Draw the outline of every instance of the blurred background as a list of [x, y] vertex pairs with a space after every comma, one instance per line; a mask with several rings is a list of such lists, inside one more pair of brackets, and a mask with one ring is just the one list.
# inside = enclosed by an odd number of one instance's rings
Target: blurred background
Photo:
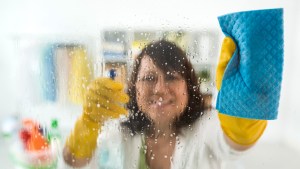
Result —
[[[193, 64], [201, 85], [201, 90], [205, 96], [206, 104], [214, 107], [216, 92], [214, 81], [215, 70], [223, 35], [217, 21], [217, 16], [239, 11], [270, 8], [284, 8], [285, 58], [283, 79], [278, 119], [270, 122], [262, 138], [252, 150], [242, 157], [240, 168], [289, 168], [296, 169], [300, 168], [300, 128], [298, 108], [300, 97], [300, 66], [300, 58], [298, 52], [300, 41], [300, 3], [296, 0], [285, 1], [281, 0], [233, 0], [229, 1], [215, 0], [208, 1], [198, 0], [173, 1], [169, 0], [159, 1], [155, 0], [144, 2], [131, 0], [123, 1], [111, 0], [106, 2], [89, 0], [40, 1], [28, 0], [0, 0], [0, 7], [0, 106], [0, 159], [2, 168], [28, 168], [36, 166], [47, 168], [67, 168], [61, 158], [61, 148], [76, 119], [80, 115], [83, 92], [83, 88], [95, 77], [108, 76], [109, 70], [115, 69], [117, 73], [117, 80], [126, 83], [130, 73], [133, 59], [148, 42], [160, 39], [166, 39], [174, 42], [183, 48], [187, 53]], [[43, 137], [32, 140], [32, 145], [28, 147], [30, 153], [25, 155], [23, 142], [34, 132], [42, 133]]]

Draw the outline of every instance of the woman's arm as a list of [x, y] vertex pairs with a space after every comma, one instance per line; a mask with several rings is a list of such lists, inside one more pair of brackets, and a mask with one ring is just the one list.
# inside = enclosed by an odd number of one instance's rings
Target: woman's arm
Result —
[[68, 147], [66, 145], [63, 150], [63, 155], [64, 161], [70, 166], [78, 168], [76, 167], [82, 167], [86, 165], [90, 162], [91, 158], [78, 158], [73, 155], [72, 154]]
[[120, 115], [128, 112], [122, 107], [120, 105], [128, 102], [129, 98], [123, 91], [123, 85], [120, 83], [112, 80], [108, 78], [98, 78], [89, 84], [86, 91], [83, 106], [83, 112], [80, 118], [76, 121], [75, 126], [72, 131], [69, 137], [67, 138], [63, 153], [64, 161], [71, 166], [76, 167], [81, 167], [89, 163], [95, 152], [97, 145], [97, 141], [98, 135], [101, 130], [101, 126], [107, 119], [112, 118], [118, 118]]
[[63, 153], [63, 157], [66, 163], [71, 166], [74, 167], [82, 167], [89, 163], [94, 153], [97, 146], [97, 139], [98, 135], [101, 125], [101, 123], [94, 122], [92, 121], [83, 113], [83, 115], [76, 121], [75, 126], [70, 135], [67, 139], [64, 148]]
[[241, 118], [231, 116], [219, 113], [218, 114], [218, 115], [222, 129], [223, 130], [225, 139], [228, 145], [232, 148], [239, 151], [243, 151], [248, 149], [252, 147], [262, 135], [267, 125], [267, 120], [257, 120]]
[[255, 144], [248, 145], [244, 145], [238, 144], [233, 141], [227, 136], [225, 135], [227, 134], [224, 134], [224, 138], [227, 144], [232, 148], [237, 151], [243, 151], [247, 150], [253, 146]]
[[[256, 141], [260, 138], [264, 131], [267, 125], [267, 120], [257, 120], [242, 118], [235, 117], [219, 113], [218, 112], [218, 115], [222, 129], [223, 130], [225, 139], [228, 145], [234, 149], [242, 151], [248, 149], [254, 145]], [[225, 37], [222, 44], [220, 58], [217, 67], [216, 82], [216, 86], [219, 91], [221, 88], [224, 73], [227, 66], [236, 49], [236, 45], [232, 38], [228, 37]]]

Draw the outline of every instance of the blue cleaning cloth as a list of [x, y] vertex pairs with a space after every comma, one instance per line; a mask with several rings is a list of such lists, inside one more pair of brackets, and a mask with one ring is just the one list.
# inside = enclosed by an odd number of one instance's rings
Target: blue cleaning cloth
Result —
[[248, 11], [229, 14], [218, 17], [219, 23], [224, 34], [231, 37], [235, 41], [237, 48], [227, 66], [223, 77], [221, 89], [218, 94], [216, 108], [222, 113], [229, 115], [245, 118], [270, 120], [277, 119], [279, 103], [282, 78], [284, 55], [283, 19], [283, 9], [272, 9]]

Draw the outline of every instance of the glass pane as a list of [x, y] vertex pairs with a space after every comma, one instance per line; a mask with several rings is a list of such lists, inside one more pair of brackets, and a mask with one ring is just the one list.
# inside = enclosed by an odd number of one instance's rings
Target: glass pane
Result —
[[[0, 1], [0, 18], [1, 22], [0, 37], [0, 104], [0, 156], [2, 168], [17, 168], [60, 169], [77, 167], [90, 168], [276, 168], [299, 169], [300, 140], [298, 120], [300, 116], [296, 108], [299, 100], [299, 66], [300, 60], [296, 51], [300, 40], [298, 31], [299, 25], [299, 1], [293, 0], [284, 2], [263, 0], [259, 3], [239, 2], [194, 1], [186, 2], [161, 1], [157, 4], [129, 1], [124, 2], [106, 1], [89, 2], [68, 0], [59, 3], [54, 0], [50, 2], [25, 2]], [[237, 93], [242, 90], [236, 83], [236, 75], [245, 75], [261, 70], [274, 74], [278, 68], [267, 67], [282, 60], [273, 58], [276, 49], [284, 51], [284, 70], [278, 119], [266, 122], [261, 120], [252, 120], [223, 115], [216, 107], [219, 97], [225, 94], [220, 92], [224, 77], [233, 81], [233, 86], [237, 91], [230, 93], [232, 97], [247, 98], [245, 93]], [[276, 21], [281, 18], [264, 15], [251, 20], [250, 26], [240, 29], [240, 34], [250, 31], [257, 30], [254, 34], [246, 34], [245, 39], [255, 42], [255, 48], [247, 43], [241, 42], [219, 23], [218, 17], [228, 13], [264, 9], [266, 6], [284, 8], [284, 46], [277, 48], [278, 42], [272, 38], [280, 34]], [[259, 99], [255, 104], [248, 102], [241, 106], [237, 106], [237, 101], [231, 102], [230, 107], [244, 108], [245, 112], [251, 108], [260, 105], [269, 111], [270, 106], [266, 104], [266, 92], [254, 91], [246, 89]], [[269, 62], [264, 68], [263, 61], [257, 61], [253, 69], [245, 71], [246, 61], [241, 56], [243, 46], [251, 52], [242, 53], [250, 57], [265, 54], [262, 60]], [[272, 76], [266, 75], [260, 82], [255, 75], [255, 84], [271, 84]], [[233, 21], [225, 25], [229, 28], [239, 28], [243, 21]], [[238, 152], [244, 148], [257, 141], [250, 151]], [[269, 52], [257, 50], [263, 41]], [[259, 36], [262, 31], [273, 36]], [[249, 79], [242, 76], [242, 82], [247, 83]], [[254, 25], [257, 20], [262, 20], [261, 24]], [[222, 47], [224, 37], [227, 41]], [[263, 89], [276, 88], [269, 86]]]

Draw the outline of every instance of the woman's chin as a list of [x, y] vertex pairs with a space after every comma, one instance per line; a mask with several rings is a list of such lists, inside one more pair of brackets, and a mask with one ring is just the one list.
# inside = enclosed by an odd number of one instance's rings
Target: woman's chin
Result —
[[150, 118], [156, 123], [162, 125], [160, 124], [164, 124], [168, 125], [172, 123], [173, 123], [173, 122], [175, 118], [175, 116], [170, 114], [170, 113], [161, 112], [159, 113], [155, 112], [157, 113], [152, 113], [154, 114], [150, 115]]
[[150, 105], [150, 109], [154, 109], [153, 110], [158, 112], [159, 113], [170, 112], [174, 111], [173, 110], [174, 105], [167, 103], [169, 104], [162, 104], [154, 103]]

